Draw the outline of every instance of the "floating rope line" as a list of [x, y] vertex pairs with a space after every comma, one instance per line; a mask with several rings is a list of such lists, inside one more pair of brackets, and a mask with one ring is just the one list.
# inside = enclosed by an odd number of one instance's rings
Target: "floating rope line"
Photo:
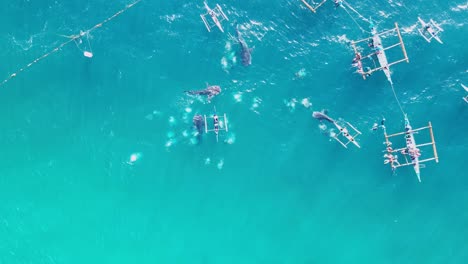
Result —
[[347, 2], [343, 0], [343, 3], [346, 4], [347, 7], [358, 15], [360, 19], [361, 18], [364, 21], [368, 23], [372, 23], [370, 21], [363, 16], [348, 3]]
[[404, 110], [403, 109], [401, 104], [397, 96], [394, 88], [393, 83], [391, 80], [390, 82], [393, 93], [394, 96], [403, 115], [406, 115]]
[[360, 25], [348, 11], [342, 4], [341, 6], [350, 17], [359, 28], [360, 30], [364, 32], [369, 32], [365, 30], [360, 26]]
[[[109, 17], [100, 23], [97, 24], [91, 28], [85, 31], [81, 31], [80, 34], [69, 36], [64, 36], [70, 38], [52, 50], [42, 55], [31, 62], [24, 67], [18, 70], [0, 83], [0, 87], [6, 83], [23, 71], [49, 56], [57, 52], [62, 48], [68, 44], [72, 42], [76, 42], [76, 40], [88, 34], [92, 31], [103, 26], [106, 23], [110, 21], [123, 13], [141, 1], [142, 0], [136, 0], [136, 1], [128, 5], [124, 8], [113, 15]], [[89, 44], [89, 38], [88, 41]]]

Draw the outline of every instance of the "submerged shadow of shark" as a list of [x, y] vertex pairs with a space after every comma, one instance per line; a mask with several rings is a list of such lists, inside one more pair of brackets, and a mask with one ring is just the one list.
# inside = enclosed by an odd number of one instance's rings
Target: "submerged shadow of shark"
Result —
[[196, 137], [199, 144], [201, 141], [204, 129], [204, 120], [202, 116], [198, 114], [193, 117], [193, 127], [196, 131]]
[[221, 90], [220, 86], [216, 85], [211, 86], [207, 84], [207, 88], [206, 88], [202, 90], [195, 90], [183, 91], [186, 93], [192, 95], [206, 95], [207, 97], [208, 102], [210, 102], [213, 97], [217, 95], [221, 92]]
[[334, 120], [327, 115], [328, 111], [327, 110], [326, 110], [319, 111], [315, 111], [312, 113], [312, 117], [316, 119], [321, 121], [325, 120], [331, 123], [335, 123], [335, 120]]
[[236, 25], [236, 30], [237, 40], [239, 43], [241, 47], [240, 54], [242, 63], [244, 66], [248, 66], [251, 65], [251, 54], [253, 50], [252, 48], [249, 48], [246, 42], [243, 38], [239, 30], [238, 25]]

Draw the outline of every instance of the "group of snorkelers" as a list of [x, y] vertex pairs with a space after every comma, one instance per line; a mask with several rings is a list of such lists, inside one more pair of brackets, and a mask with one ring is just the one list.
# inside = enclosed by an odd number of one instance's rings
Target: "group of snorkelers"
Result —
[[[417, 158], [421, 156], [420, 149], [419, 149], [415, 146], [414, 145], [411, 139], [411, 135], [407, 134], [405, 137], [406, 141], [406, 148], [402, 149], [400, 153], [403, 155], [409, 155], [411, 159], [411, 160], [415, 160]], [[398, 156], [393, 154], [395, 151], [392, 147], [392, 143], [388, 141], [383, 143], [387, 145], [386, 151], [388, 152], [383, 155], [384, 159], [385, 157], [384, 164], [390, 164], [393, 170], [394, 170], [398, 167], [396, 166], [401, 166], [399, 162], [398, 161]], [[385, 118], [383, 118], [380, 124], [374, 123], [373, 127], [372, 128], [373, 131], [378, 130], [376, 129], [381, 128], [385, 130]]]
[[[352, 66], [358, 68], [357, 72], [363, 75], [365, 74], [366, 77], [370, 76], [372, 72], [370, 67], [366, 67], [365, 72], [362, 63], [362, 56], [360, 52], [356, 52], [352, 62]], [[375, 51], [374, 55], [378, 55], [381, 54], [384, 50], [382, 46], [380, 45], [376, 45], [374, 44], [374, 40], [370, 37], [368, 44], [369, 47]]]

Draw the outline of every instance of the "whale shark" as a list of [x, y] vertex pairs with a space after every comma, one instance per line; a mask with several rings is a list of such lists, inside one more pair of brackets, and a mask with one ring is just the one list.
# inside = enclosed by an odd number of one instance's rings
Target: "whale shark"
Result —
[[207, 88], [206, 88], [202, 90], [193, 90], [185, 91], [185, 93], [193, 95], [205, 95], [208, 97], [208, 101], [212, 100], [210, 99], [217, 95], [221, 92], [221, 90], [220, 86], [216, 85], [211, 86], [207, 84]]
[[241, 35], [240, 31], [239, 30], [237, 25], [236, 27], [237, 39], [240, 45], [241, 45], [241, 49], [240, 52], [242, 64], [245, 66], [247, 66], [251, 65], [251, 53], [253, 49], [248, 47], [247, 43], [246, 42]]
[[203, 134], [204, 126], [204, 120], [202, 116], [198, 114], [193, 117], [193, 123], [194, 127], [200, 136]]
[[329, 121], [331, 123], [335, 123], [335, 121], [327, 115], [328, 111], [327, 110], [323, 110], [321, 111], [315, 111], [312, 113], [312, 117], [321, 121], [324, 120]]

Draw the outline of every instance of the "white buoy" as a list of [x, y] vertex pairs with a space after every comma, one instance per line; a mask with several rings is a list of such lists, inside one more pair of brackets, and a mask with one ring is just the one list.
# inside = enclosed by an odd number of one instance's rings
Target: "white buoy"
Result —
[[90, 58], [94, 57], [93, 56], [93, 53], [92, 52], [84, 51], [84, 53], [83, 53], [85, 57]]

